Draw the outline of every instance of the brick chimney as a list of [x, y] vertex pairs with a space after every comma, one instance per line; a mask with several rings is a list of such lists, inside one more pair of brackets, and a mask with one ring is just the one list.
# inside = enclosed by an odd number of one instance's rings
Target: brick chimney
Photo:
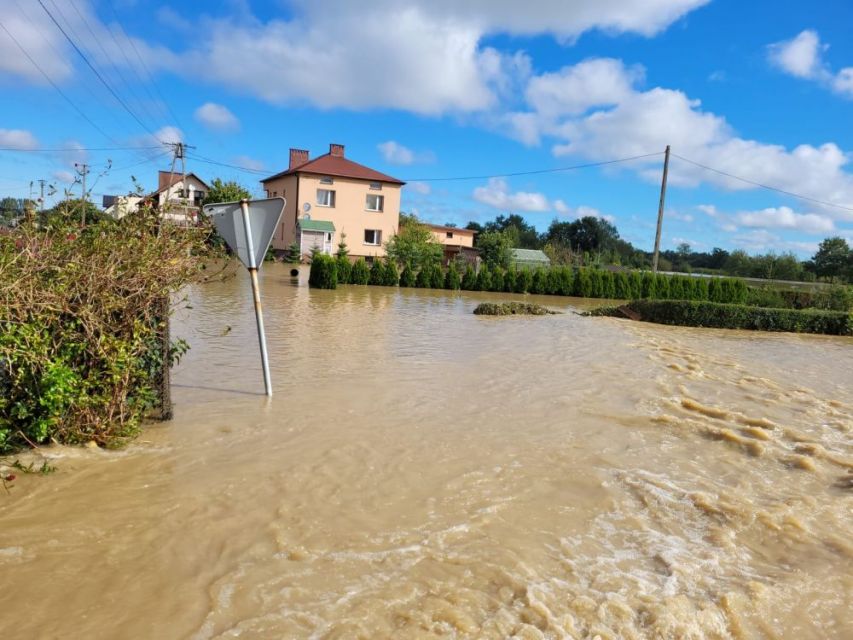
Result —
[[334, 157], [344, 157], [344, 149], [345, 149], [344, 145], [337, 144], [331, 143], [329, 150], [329, 154]]
[[309, 159], [309, 151], [307, 150], [298, 149], [290, 148], [289, 165], [289, 169], [292, 169], [303, 164], [307, 163]]

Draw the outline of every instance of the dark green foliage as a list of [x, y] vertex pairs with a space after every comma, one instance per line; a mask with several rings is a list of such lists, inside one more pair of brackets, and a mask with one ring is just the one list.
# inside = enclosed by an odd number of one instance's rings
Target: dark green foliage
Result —
[[465, 272], [461, 282], [461, 289], [470, 291], [476, 290], [477, 284], [477, 275], [472, 266], [468, 265]]
[[504, 291], [505, 281], [505, 269], [498, 267], [492, 273], [492, 281], [490, 291], [500, 292]]
[[370, 268], [369, 279], [369, 284], [376, 286], [384, 285], [385, 271], [383, 262], [379, 258], [375, 258]]
[[853, 287], [841, 285], [838, 285], [822, 289], [815, 293], [813, 306], [816, 308], [839, 311], [853, 311]]
[[668, 276], [661, 274], [656, 274], [656, 283], [655, 287], [657, 299], [669, 299], [670, 295], [670, 288], [669, 283], [670, 279]]
[[352, 264], [346, 256], [339, 256], [335, 258], [337, 267], [338, 284], [348, 284], [351, 282]]
[[487, 291], [491, 290], [492, 285], [491, 272], [487, 264], [483, 263], [481, 266], [477, 275], [477, 281], [476, 288], [480, 291]]
[[611, 299], [616, 297], [615, 290], [615, 280], [614, 275], [610, 270], [601, 271], [601, 297]]
[[[669, 301], [635, 300], [625, 306], [645, 321], [671, 325], [807, 333], [817, 333], [835, 335], [853, 335], [853, 314], [836, 311], [780, 309], [753, 307], [744, 305], [694, 301]], [[589, 315], [606, 315], [623, 316], [618, 308], [606, 308], [597, 310]]]
[[513, 302], [507, 302], [505, 303], [482, 303], [476, 307], [473, 313], [476, 315], [490, 315], [495, 316], [518, 315], [551, 315], [559, 313], [538, 305], [529, 303]]
[[692, 299], [702, 301], [709, 300], [710, 293], [709, 292], [709, 279], [701, 277], [692, 278], [693, 292]]
[[529, 292], [535, 294], [543, 294], [547, 293], [548, 283], [548, 271], [541, 267], [539, 267], [534, 270]]
[[439, 263], [433, 263], [427, 267], [429, 274], [429, 285], [431, 288], [440, 289], [444, 286], [445, 275]]
[[422, 267], [418, 273], [415, 280], [415, 287], [420, 288], [430, 288], [432, 283], [430, 270], [426, 267]]
[[581, 267], [575, 272], [573, 292], [575, 297], [590, 297], [592, 293], [592, 289], [593, 285], [589, 269]]
[[638, 299], [642, 298], [643, 290], [643, 281], [640, 272], [636, 271], [631, 271], [628, 276], [628, 282], [629, 286], [627, 299]]
[[286, 252], [286, 258], [288, 262], [295, 263], [301, 263], [301, 254], [299, 245], [295, 241], [289, 245], [289, 246]]
[[364, 285], [368, 284], [370, 280], [370, 269], [363, 258], [359, 258], [352, 266], [350, 277], [350, 284]]
[[690, 295], [685, 295], [683, 282], [684, 280], [684, 276], [674, 276], [670, 278], [669, 287], [669, 298], [675, 300], [683, 300], [692, 298], [692, 291]]
[[631, 299], [629, 278], [625, 272], [619, 272], [614, 274], [614, 297], [620, 299]]
[[514, 290], [517, 293], [525, 293], [530, 292], [532, 286], [533, 276], [532, 272], [528, 269], [524, 268], [517, 271], [517, 273]]
[[444, 288], [451, 290], [459, 290], [461, 287], [461, 277], [455, 263], [451, 263], [446, 272], [445, 279]]
[[655, 274], [651, 272], [643, 272], [642, 278], [641, 297], [644, 299], [657, 299], [657, 280]]
[[514, 292], [516, 287], [517, 281], [517, 270], [513, 267], [506, 271], [504, 278], [504, 286], [503, 291], [508, 292]]
[[399, 284], [402, 287], [414, 287], [416, 282], [416, 275], [411, 265], [407, 263], [404, 267], [400, 275]]
[[317, 253], [311, 262], [309, 280], [309, 286], [314, 288], [325, 289], [336, 289], [338, 284], [337, 275], [337, 260], [328, 255]]
[[383, 265], [383, 279], [382, 284], [386, 286], [398, 286], [400, 278], [396, 264], [392, 259], [386, 258]]

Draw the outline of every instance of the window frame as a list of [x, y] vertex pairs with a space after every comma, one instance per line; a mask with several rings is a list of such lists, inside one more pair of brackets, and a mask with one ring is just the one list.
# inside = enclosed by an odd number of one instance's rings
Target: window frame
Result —
[[[364, 229], [364, 240], [363, 244], [367, 246], [381, 246], [382, 240], [382, 229]], [[373, 233], [374, 242], [367, 242], [367, 235], [368, 231]]]
[[[369, 193], [366, 195], [365, 206], [365, 210], [372, 212], [384, 212], [384, 195], [374, 194]], [[371, 198], [375, 198], [378, 204], [378, 208], [372, 208], [368, 205]]]
[[[316, 195], [316, 205], [322, 207], [335, 208], [335, 203], [336, 199], [335, 190], [318, 188]], [[331, 195], [328, 200], [328, 204], [320, 201], [320, 193], [323, 192]]]
[[382, 183], [380, 182], [370, 182], [369, 187], [370, 190], [382, 191]]

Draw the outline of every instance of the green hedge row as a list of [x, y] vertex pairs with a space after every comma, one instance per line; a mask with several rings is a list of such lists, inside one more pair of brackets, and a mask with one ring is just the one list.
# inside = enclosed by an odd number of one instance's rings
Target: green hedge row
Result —
[[[725, 303], [743, 303], [747, 302], [748, 288], [742, 280], [730, 278], [709, 278], [656, 274], [649, 272], [613, 272], [606, 270], [561, 266], [533, 269], [491, 269], [483, 265], [477, 273], [470, 265], [461, 273], [453, 263], [445, 270], [438, 266], [429, 266], [416, 272], [407, 264], [399, 273], [396, 264], [388, 260], [375, 260], [370, 267], [362, 258], [351, 264], [347, 258], [333, 258], [329, 256], [317, 256], [311, 267], [310, 285], [319, 288], [334, 288], [339, 284], [365, 284], [457, 290], [485, 291], [573, 296], [590, 298], [704, 300]], [[330, 275], [329, 270], [335, 270], [335, 276]]]
[[625, 316], [622, 310], [626, 307], [641, 320], [670, 325], [806, 333], [837, 335], [853, 335], [853, 313], [810, 309], [804, 310], [753, 307], [740, 304], [724, 304], [709, 302], [687, 301], [635, 300], [622, 307], [605, 308], [592, 311], [587, 315]]
[[839, 311], [848, 311], [853, 310], [853, 287], [842, 285], [834, 285], [812, 291], [804, 290], [789, 290], [758, 286], [749, 287], [747, 303], [756, 306], [777, 308], [800, 309], [812, 308]]

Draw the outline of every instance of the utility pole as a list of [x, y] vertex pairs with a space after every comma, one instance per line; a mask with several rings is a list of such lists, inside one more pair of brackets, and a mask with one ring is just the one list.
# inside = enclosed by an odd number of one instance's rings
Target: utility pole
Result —
[[653, 273], [657, 273], [658, 267], [661, 234], [666, 192], [669, 160], [670, 156], [670, 145], [666, 145], [661, 189], [658, 214], [656, 235], [654, 249], [652, 269]]
[[86, 208], [88, 200], [88, 194], [86, 188], [86, 179], [89, 172], [89, 165], [84, 163], [76, 163], [74, 165], [82, 179], [82, 226], [85, 227], [86, 223]]
[[39, 179], [40, 188], [39, 211], [43, 213], [44, 207], [44, 188], [46, 180], [44, 179]]
[[170, 190], [174, 182], [175, 165], [177, 160], [181, 160], [181, 199], [183, 203], [183, 223], [187, 225], [188, 212], [187, 209], [187, 199], [189, 195], [189, 191], [186, 181], [186, 176], [185, 153], [187, 149], [194, 149], [197, 147], [181, 142], [165, 143], [173, 148], [173, 156], [170, 170], [169, 189]]

